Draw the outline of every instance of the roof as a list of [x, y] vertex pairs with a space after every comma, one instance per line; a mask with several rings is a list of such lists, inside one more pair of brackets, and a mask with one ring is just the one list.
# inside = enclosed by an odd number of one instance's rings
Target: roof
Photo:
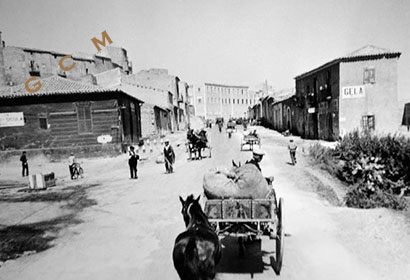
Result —
[[73, 53], [72, 56], [73, 59], [82, 60], [94, 61], [94, 59], [93, 55], [88, 54], [83, 52], [75, 52], [77, 53]]
[[237, 86], [227, 85], [212, 83], [204, 83], [205, 85], [214, 86], [222, 87], [233, 88], [244, 88], [248, 89], [250, 87], [248, 86]]
[[117, 89], [111, 89], [105, 88], [98, 86], [83, 83], [70, 80], [57, 76], [51, 76], [51, 77], [38, 80], [43, 84], [38, 92], [32, 93], [27, 92], [25, 88], [25, 84], [18, 85], [13, 87], [9, 87], [0, 89], [0, 99], [8, 99], [24, 97], [35, 96], [61, 95], [80, 94], [94, 93], [117, 92], [121, 91]]
[[300, 79], [312, 74], [316, 72], [334, 65], [340, 63], [353, 62], [358, 61], [375, 60], [385, 58], [387, 59], [400, 57], [401, 53], [372, 45], [367, 45], [360, 48], [344, 56], [335, 59], [309, 71], [299, 75], [294, 78], [296, 79]]
[[289, 99], [293, 97], [294, 96], [296, 95], [293, 93], [291, 94], [279, 96], [276, 98], [274, 104], [280, 103]]
[[124, 84], [124, 83], [117, 87], [117, 88], [122, 91], [135, 98], [141, 100], [141, 101], [150, 105], [155, 106], [165, 111], [169, 110], [168, 106], [167, 101], [168, 100], [166, 96], [162, 96], [159, 94], [163, 93], [163, 95], [166, 91], [159, 90], [152, 88], [147, 87], [133, 84]]

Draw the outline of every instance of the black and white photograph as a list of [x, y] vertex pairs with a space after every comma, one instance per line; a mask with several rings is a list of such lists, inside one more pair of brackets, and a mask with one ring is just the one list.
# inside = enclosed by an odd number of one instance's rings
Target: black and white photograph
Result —
[[408, 280], [410, 276], [410, 0], [288, 0], [37, 0], [0, 0], [0, 280], [233, 280], [260, 279], [307, 280]]

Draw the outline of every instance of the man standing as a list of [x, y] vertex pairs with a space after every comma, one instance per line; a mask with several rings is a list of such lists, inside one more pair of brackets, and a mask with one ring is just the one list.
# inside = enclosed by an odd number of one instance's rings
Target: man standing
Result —
[[68, 158], [69, 164], [69, 169], [71, 178], [73, 181], [74, 172], [75, 162], [75, 158], [74, 153], [70, 153], [69, 160]]
[[288, 145], [288, 150], [289, 150], [292, 163], [294, 166], [296, 163], [296, 152], [297, 146], [293, 141], [293, 139], [290, 139], [290, 143]]
[[26, 155], [26, 151], [23, 151], [22, 154], [21, 158], [20, 156], [20, 160], [22, 163], [22, 176], [25, 177], [23, 176], [28, 176], [29, 174], [28, 164]]
[[164, 155], [165, 165], [166, 169], [166, 173], [173, 173], [173, 164], [175, 161], [175, 155], [174, 151], [172, 147], [169, 143], [169, 139], [166, 139], [165, 142], [165, 146], [163, 151]]
[[131, 179], [136, 179], [138, 178], [137, 173], [137, 164], [139, 157], [139, 155], [135, 152], [135, 148], [132, 146], [130, 146], [129, 155], [129, 161], [128, 161], [130, 169]]

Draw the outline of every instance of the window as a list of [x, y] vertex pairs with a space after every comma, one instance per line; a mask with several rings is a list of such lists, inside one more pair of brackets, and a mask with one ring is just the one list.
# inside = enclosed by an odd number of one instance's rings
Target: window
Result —
[[92, 120], [91, 107], [91, 103], [89, 102], [80, 102], [78, 103], [77, 104], [77, 111], [78, 129], [79, 133], [88, 133], [92, 132]]
[[235, 99], [233, 99], [233, 104], [235, 104]]
[[362, 121], [361, 125], [363, 130], [367, 132], [372, 131], [375, 129], [375, 116], [373, 115], [364, 115], [366, 116], [362, 116]]
[[366, 68], [364, 69], [363, 80], [363, 84], [374, 84], [375, 82], [375, 69], [373, 68]]
[[197, 100], [199, 104], [202, 102], [202, 98], [200, 97], [198, 97]]
[[39, 120], [39, 125], [40, 129], [48, 129], [47, 118], [43, 117], [40, 117]]

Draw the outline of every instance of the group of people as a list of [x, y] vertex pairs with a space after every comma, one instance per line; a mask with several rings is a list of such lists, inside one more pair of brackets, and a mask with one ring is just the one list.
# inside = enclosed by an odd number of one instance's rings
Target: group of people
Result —
[[[166, 173], [174, 173], [173, 165], [175, 162], [175, 153], [173, 148], [170, 144], [169, 138], [164, 141], [163, 154], [164, 158]], [[129, 157], [128, 162], [130, 170], [130, 175], [131, 179], [137, 179], [137, 165], [140, 158], [134, 147], [130, 146], [128, 153]], [[262, 160], [265, 153], [259, 148], [253, 148], [253, 158], [245, 163], [253, 164], [261, 171], [259, 164]], [[22, 164], [22, 176], [28, 176], [29, 174], [28, 162], [27, 158], [26, 151], [23, 151], [20, 160]], [[296, 154], [297, 146], [291, 138], [288, 145], [288, 149], [290, 153], [292, 164], [296, 164]], [[74, 175], [76, 164], [76, 160], [73, 152], [68, 159], [69, 165], [69, 169], [72, 181], [74, 179]], [[268, 182], [273, 179], [267, 178]]]
[[[173, 165], [175, 162], [175, 153], [172, 146], [171, 147], [170, 142], [168, 138], [164, 142], [163, 154], [164, 158], [166, 173], [174, 173]], [[128, 162], [130, 170], [130, 175], [131, 179], [136, 179], [138, 178], [137, 174], [137, 170], [138, 160], [140, 160], [140, 158], [134, 146], [130, 146], [128, 153], [129, 157]]]
[[[20, 159], [20, 160], [22, 164], [22, 177], [29, 176], [29, 171], [27, 155], [26, 151], [23, 151], [21, 156]], [[74, 153], [70, 153], [70, 155], [68, 159], [69, 170], [70, 176], [72, 180], [74, 179], [75, 171], [75, 170], [77, 163], [75, 158]]]

